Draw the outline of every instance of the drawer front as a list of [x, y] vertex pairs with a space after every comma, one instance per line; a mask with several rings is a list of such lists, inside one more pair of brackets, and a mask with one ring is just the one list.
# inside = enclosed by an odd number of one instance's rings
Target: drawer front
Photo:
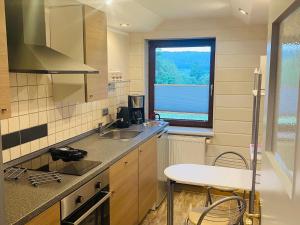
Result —
[[157, 188], [157, 139], [158, 138], [154, 137], [139, 147], [139, 153], [139, 222], [141, 222], [148, 212], [154, 205], [156, 200]]
[[110, 211], [111, 225], [134, 225], [138, 223], [138, 150], [134, 150], [126, 156], [113, 165], [110, 169], [110, 189], [113, 193], [113, 194], [110, 200]]
[[60, 203], [57, 203], [51, 207], [36, 217], [34, 218], [29, 222], [25, 225], [42, 225], [40, 224], [47, 225], [60, 225]]

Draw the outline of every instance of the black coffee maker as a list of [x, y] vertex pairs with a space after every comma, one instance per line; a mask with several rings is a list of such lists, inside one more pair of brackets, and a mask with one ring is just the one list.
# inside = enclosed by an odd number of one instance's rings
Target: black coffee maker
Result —
[[133, 124], [141, 124], [145, 122], [145, 106], [144, 108], [145, 96], [143, 95], [132, 95], [128, 96], [128, 107], [130, 112], [131, 118]]

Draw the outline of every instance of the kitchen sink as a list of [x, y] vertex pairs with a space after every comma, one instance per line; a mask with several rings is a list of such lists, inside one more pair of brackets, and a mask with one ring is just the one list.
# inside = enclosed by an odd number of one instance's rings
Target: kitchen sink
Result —
[[134, 138], [143, 132], [138, 131], [124, 130], [112, 130], [110, 131], [109, 131], [100, 135], [101, 138], [111, 139], [118, 140], [128, 140]]

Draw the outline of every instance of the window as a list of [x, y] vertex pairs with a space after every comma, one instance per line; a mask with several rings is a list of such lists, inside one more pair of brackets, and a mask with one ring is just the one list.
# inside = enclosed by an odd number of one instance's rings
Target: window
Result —
[[214, 76], [215, 54], [215, 38], [209, 39], [197, 39], [169, 40], [149, 41], [149, 118], [153, 119], [157, 113], [162, 119], [169, 121], [171, 125], [180, 126], [205, 127], [212, 128], [213, 114], [213, 90]]
[[299, 94], [300, 88], [299, 84], [300, 80], [300, 69], [299, 65], [300, 53], [300, 26], [299, 22], [300, 18], [300, 8], [280, 22], [278, 32], [279, 37], [278, 44], [277, 69], [275, 109], [272, 148], [274, 152], [275, 158], [281, 169], [288, 178], [291, 183], [293, 182], [295, 164], [294, 160], [295, 156], [295, 152], [299, 143], [299, 101], [300, 99]]

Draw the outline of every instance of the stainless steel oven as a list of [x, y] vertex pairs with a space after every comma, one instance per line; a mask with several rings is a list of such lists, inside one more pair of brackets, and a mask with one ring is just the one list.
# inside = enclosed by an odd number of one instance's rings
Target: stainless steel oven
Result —
[[62, 225], [109, 225], [110, 218], [109, 215], [109, 200], [111, 193], [109, 190], [109, 182], [108, 169], [100, 174], [66, 197], [61, 201], [61, 205]]

